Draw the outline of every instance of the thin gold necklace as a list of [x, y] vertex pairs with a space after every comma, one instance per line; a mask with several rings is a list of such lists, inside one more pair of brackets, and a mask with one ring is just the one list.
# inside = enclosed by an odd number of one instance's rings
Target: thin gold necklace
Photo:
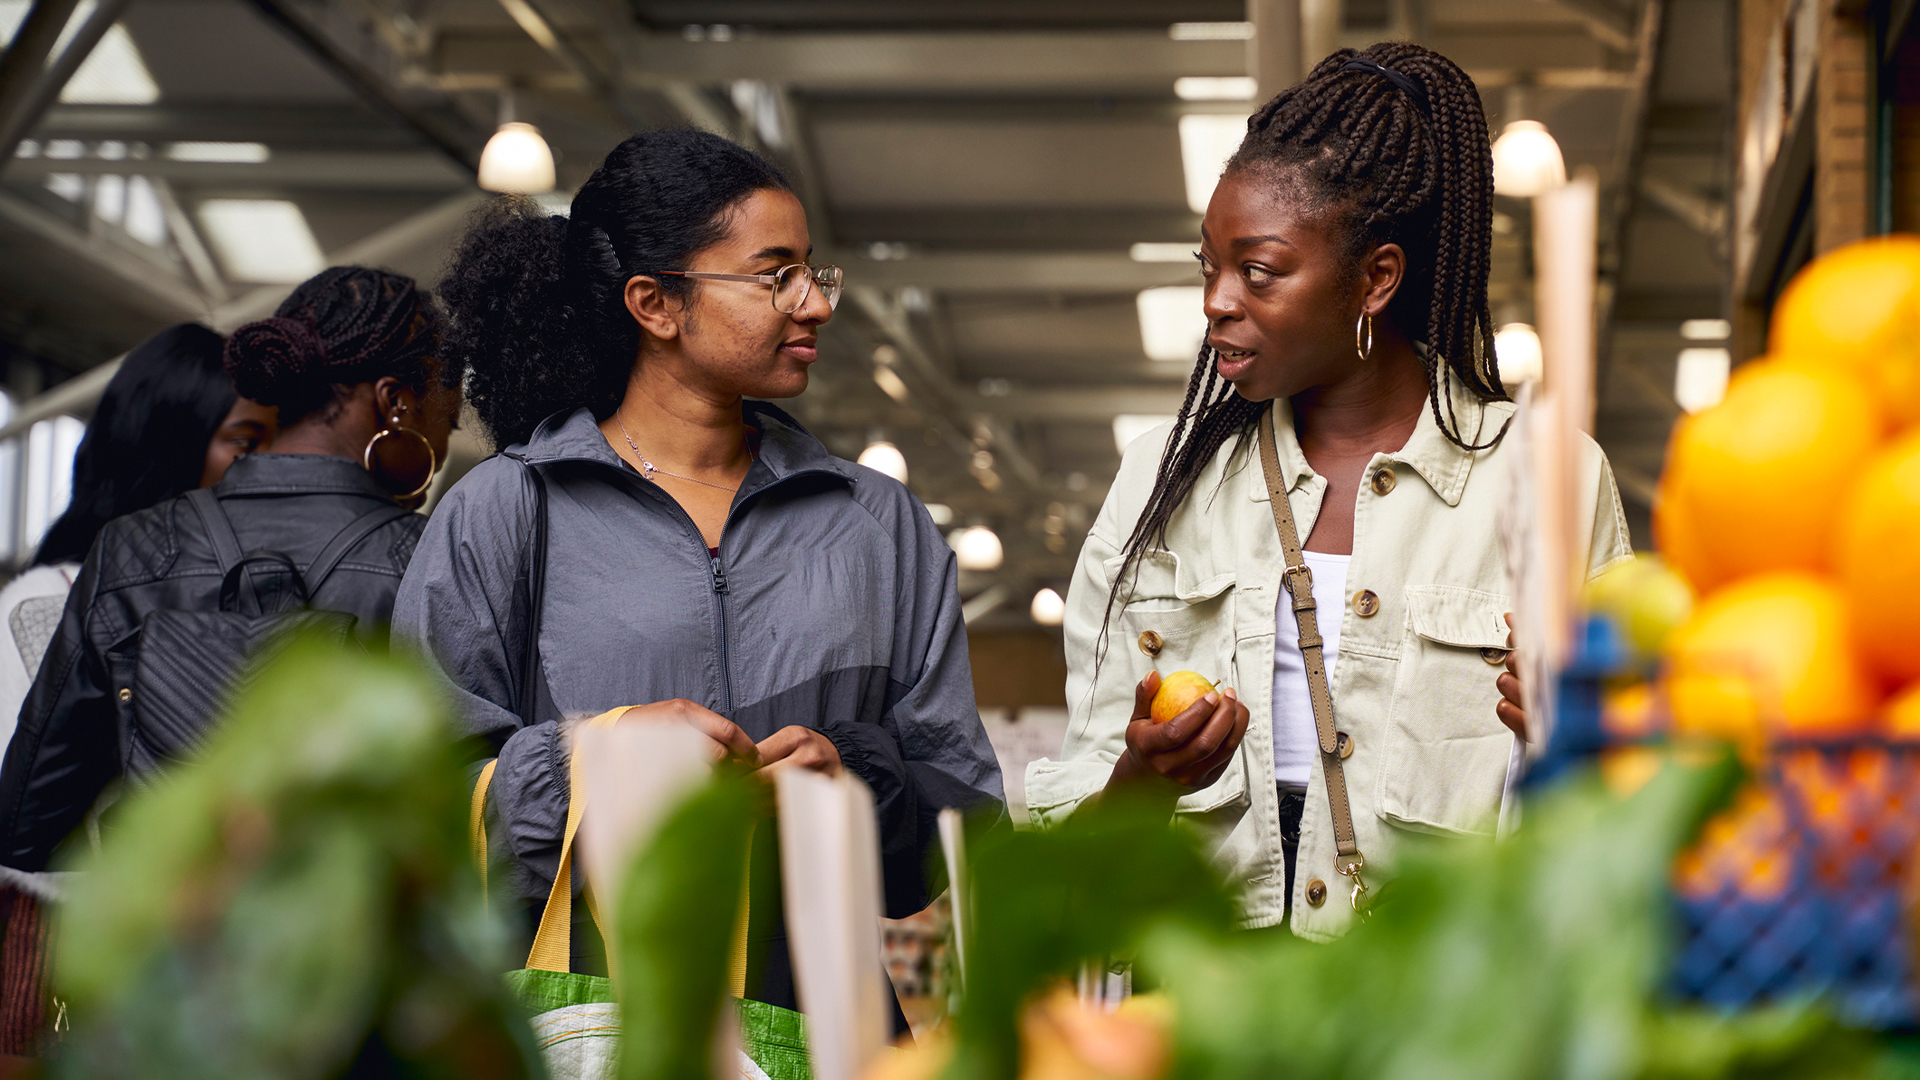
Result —
[[642, 476], [652, 482], [656, 474], [676, 478], [732, 493], [738, 491], [739, 485], [730, 487], [667, 471], [656, 466], [644, 456], [616, 413], [616, 422], [636, 456], [640, 460]]

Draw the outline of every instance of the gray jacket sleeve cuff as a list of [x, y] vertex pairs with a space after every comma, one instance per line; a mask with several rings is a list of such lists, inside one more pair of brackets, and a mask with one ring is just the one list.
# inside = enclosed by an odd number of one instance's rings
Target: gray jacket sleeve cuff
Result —
[[503, 744], [488, 795], [489, 846], [510, 857], [504, 861], [511, 895], [525, 900], [545, 902], [557, 871], [570, 795], [570, 783], [564, 740], [556, 721], [520, 729]]

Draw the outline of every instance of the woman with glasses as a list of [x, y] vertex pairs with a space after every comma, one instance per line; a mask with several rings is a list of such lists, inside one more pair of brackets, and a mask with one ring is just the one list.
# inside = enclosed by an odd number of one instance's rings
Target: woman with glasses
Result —
[[[842, 286], [838, 267], [812, 267], [806, 215], [786, 180], [769, 162], [719, 137], [692, 130], [639, 134], [617, 147], [574, 198], [569, 216], [548, 216], [527, 199], [502, 199], [481, 215], [457, 251], [443, 289], [454, 320], [447, 353], [469, 368], [469, 397], [501, 453], [470, 472], [438, 504], [400, 591], [395, 630], [433, 655], [450, 681], [466, 726], [498, 754], [484, 794], [488, 824], [513, 889], [536, 922], [556, 877], [568, 806], [568, 722], [627, 706], [620, 723], [689, 723], [711, 739], [713, 752], [757, 769], [853, 770], [875, 793], [888, 914], [905, 916], [929, 902], [924, 869], [939, 809], [999, 803], [1002, 779], [975, 707], [953, 555], [922, 505], [899, 482], [834, 456], [788, 414], [764, 401], [800, 395]], [[748, 996], [790, 1008], [795, 1003], [778, 919], [755, 910], [750, 932], [756, 971]], [[574, 970], [601, 971], [594, 935], [578, 923]]]

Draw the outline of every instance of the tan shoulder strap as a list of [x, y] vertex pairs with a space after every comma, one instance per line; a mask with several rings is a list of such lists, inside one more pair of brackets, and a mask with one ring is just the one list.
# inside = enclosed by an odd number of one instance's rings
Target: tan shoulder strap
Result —
[[1296, 615], [1299, 634], [1298, 643], [1305, 667], [1330, 807], [1336, 848], [1335, 870], [1352, 881], [1351, 902], [1355, 911], [1364, 913], [1363, 903], [1367, 889], [1361, 874], [1366, 861], [1358, 849], [1340, 751], [1346, 737], [1336, 731], [1334, 710], [1324, 662], [1324, 642], [1318, 631], [1311, 568], [1306, 564], [1278, 459], [1272, 406], [1260, 418], [1258, 436], [1259, 450], [1273, 515], [1287, 566], [1283, 578]]

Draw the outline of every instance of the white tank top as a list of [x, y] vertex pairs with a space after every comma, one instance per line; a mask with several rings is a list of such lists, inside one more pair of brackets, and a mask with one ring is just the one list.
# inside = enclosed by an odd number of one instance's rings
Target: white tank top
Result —
[[[1318, 752], [1318, 740], [1291, 594], [1282, 585], [1277, 606], [1272, 699], [1274, 760], [1276, 780], [1283, 785], [1306, 787], [1309, 781], [1314, 757]], [[1328, 680], [1331, 684], [1339, 653], [1341, 624], [1345, 606], [1345, 585], [1351, 556], [1308, 552], [1302, 552], [1313, 576], [1313, 591]]]

